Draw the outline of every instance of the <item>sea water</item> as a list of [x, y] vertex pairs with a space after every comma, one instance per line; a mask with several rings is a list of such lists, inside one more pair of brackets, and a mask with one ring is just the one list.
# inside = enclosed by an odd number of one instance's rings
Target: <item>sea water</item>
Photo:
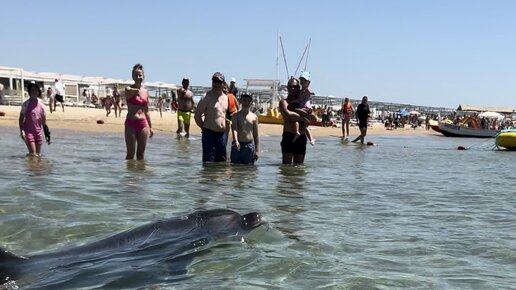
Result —
[[[60, 130], [52, 130], [53, 144], [44, 146], [42, 159], [27, 158], [25, 147], [14, 128], [0, 127], [0, 245], [19, 255], [29, 255], [87, 243], [159, 219], [184, 215], [199, 209], [228, 208], [243, 214], [252, 211], [262, 212], [268, 224], [254, 230], [241, 241], [226, 241], [212, 244], [200, 251], [186, 267], [187, 273], [179, 278], [172, 275], [163, 261], [123, 274], [107, 271], [96, 282], [80, 267], [59, 278], [61, 284], [52, 284], [43, 277], [35, 284], [40, 287], [63, 288], [95, 287], [185, 289], [270, 289], [516, 289], [516, 152], [491, 150], [494, 140], [449, 138], [434, 135], [368, 136], [365, 140], [375, 142], [376, 147], [342, 142], [336, 137], [319, 138], [315, 146], [308, 146], [305, 166], [281, 166], [280, 137], [262, 136], [260, 157], [255, 166], [233, 166], [229, 164], [202, 165], [200, 135], [187, 139], [159, 132], [149, 141], [144, 162], [126, 161], [123, 133], [88, 133]], [[15, 286], [32, 287], [21, 279]], [[458, 144], [470, 149], [457, 151]]]

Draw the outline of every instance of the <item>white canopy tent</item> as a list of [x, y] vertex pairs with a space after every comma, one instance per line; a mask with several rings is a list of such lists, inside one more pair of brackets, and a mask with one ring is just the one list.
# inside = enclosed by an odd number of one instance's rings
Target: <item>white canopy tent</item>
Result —
[[504, 119], [504, 115], [501, 114], [497, 112], [485, 111], [487, 112], [483, 112], [478, 115], [481, 118], [498, 119]]

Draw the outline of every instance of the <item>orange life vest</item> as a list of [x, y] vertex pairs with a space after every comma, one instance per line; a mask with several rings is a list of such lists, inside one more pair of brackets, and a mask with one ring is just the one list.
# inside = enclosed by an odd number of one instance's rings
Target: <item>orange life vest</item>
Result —
[[236, 98], [233, 94], [229, 93], [228, 96], [228, 102], [229, 104], [228, 109], [231, 115], [237, 111], [237, 106], [236, 102], [237, 102]]

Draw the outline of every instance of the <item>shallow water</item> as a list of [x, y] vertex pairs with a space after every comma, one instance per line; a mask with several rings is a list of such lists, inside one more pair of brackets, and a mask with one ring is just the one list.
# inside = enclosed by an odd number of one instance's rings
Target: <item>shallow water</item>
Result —
[[[305, 166], [282, 166], [278, 137], [262, 137], [262, 154], [256, 166], [201, 165], [200, 136], [193, 136], [192, 140], [178, 139], [173, 135], [157, 134], [150, 142], [144, 162], [126, 162], [123, 134], [95, 134], [58, 130], [52, 132], [54, 143], [43, 148], [44, 157], [38, 160], [25, 158], [26, 150], [15, 129], [0, 127], [0, 244], [17, 254], [28, 255], [93, 241], [158, 219], [183, 215], [198, 209], [227, 208], [243, 213], [261, 211], [269, 225], [258, 228], [245, 237], [245, 242], [230, 240], [213, 243], [199, 251], [187, 265], [187, 274], [179, 277], [172, 275], [160, 261], [130, 272], [110, 270], [94, 277], [86, 268], [71, 269], [66, 275], [58, 276], [48, 273], [34, 285], [22, 280], [15, 283], [22, 288], [34, 286], [53, 288], [104, 287], [125, 288], [158, 286], [164, 289], [222, 288], [355, 289], [514, 289], [516, 274], [516, 152], [490, 150], [493, 140], [449, 138], [430, 135], [414, 136], [372, 136], [367, 138], [379, 146], [344, 145], [336, 137], [320, 138], [316, 147], [309, 146]], [[472, 149], [464, 151], [455, 150], [459, 144]]]

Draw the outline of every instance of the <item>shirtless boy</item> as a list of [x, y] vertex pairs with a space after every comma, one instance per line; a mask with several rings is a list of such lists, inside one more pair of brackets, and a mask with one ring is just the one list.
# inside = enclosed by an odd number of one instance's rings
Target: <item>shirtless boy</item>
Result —
[[250, 112], [250, 108], [252, 101], [252, 96], [247, 94], [243, 94], [240, 99], [241, 101], [241, 109], [232, 116], [232, 132], [234, 141], [231, 148], [231, 163], [250, 164], [254, 164], [254, 161], [258, 159], [259, 151], [258, 124], [258, 118], [254, 113]]

